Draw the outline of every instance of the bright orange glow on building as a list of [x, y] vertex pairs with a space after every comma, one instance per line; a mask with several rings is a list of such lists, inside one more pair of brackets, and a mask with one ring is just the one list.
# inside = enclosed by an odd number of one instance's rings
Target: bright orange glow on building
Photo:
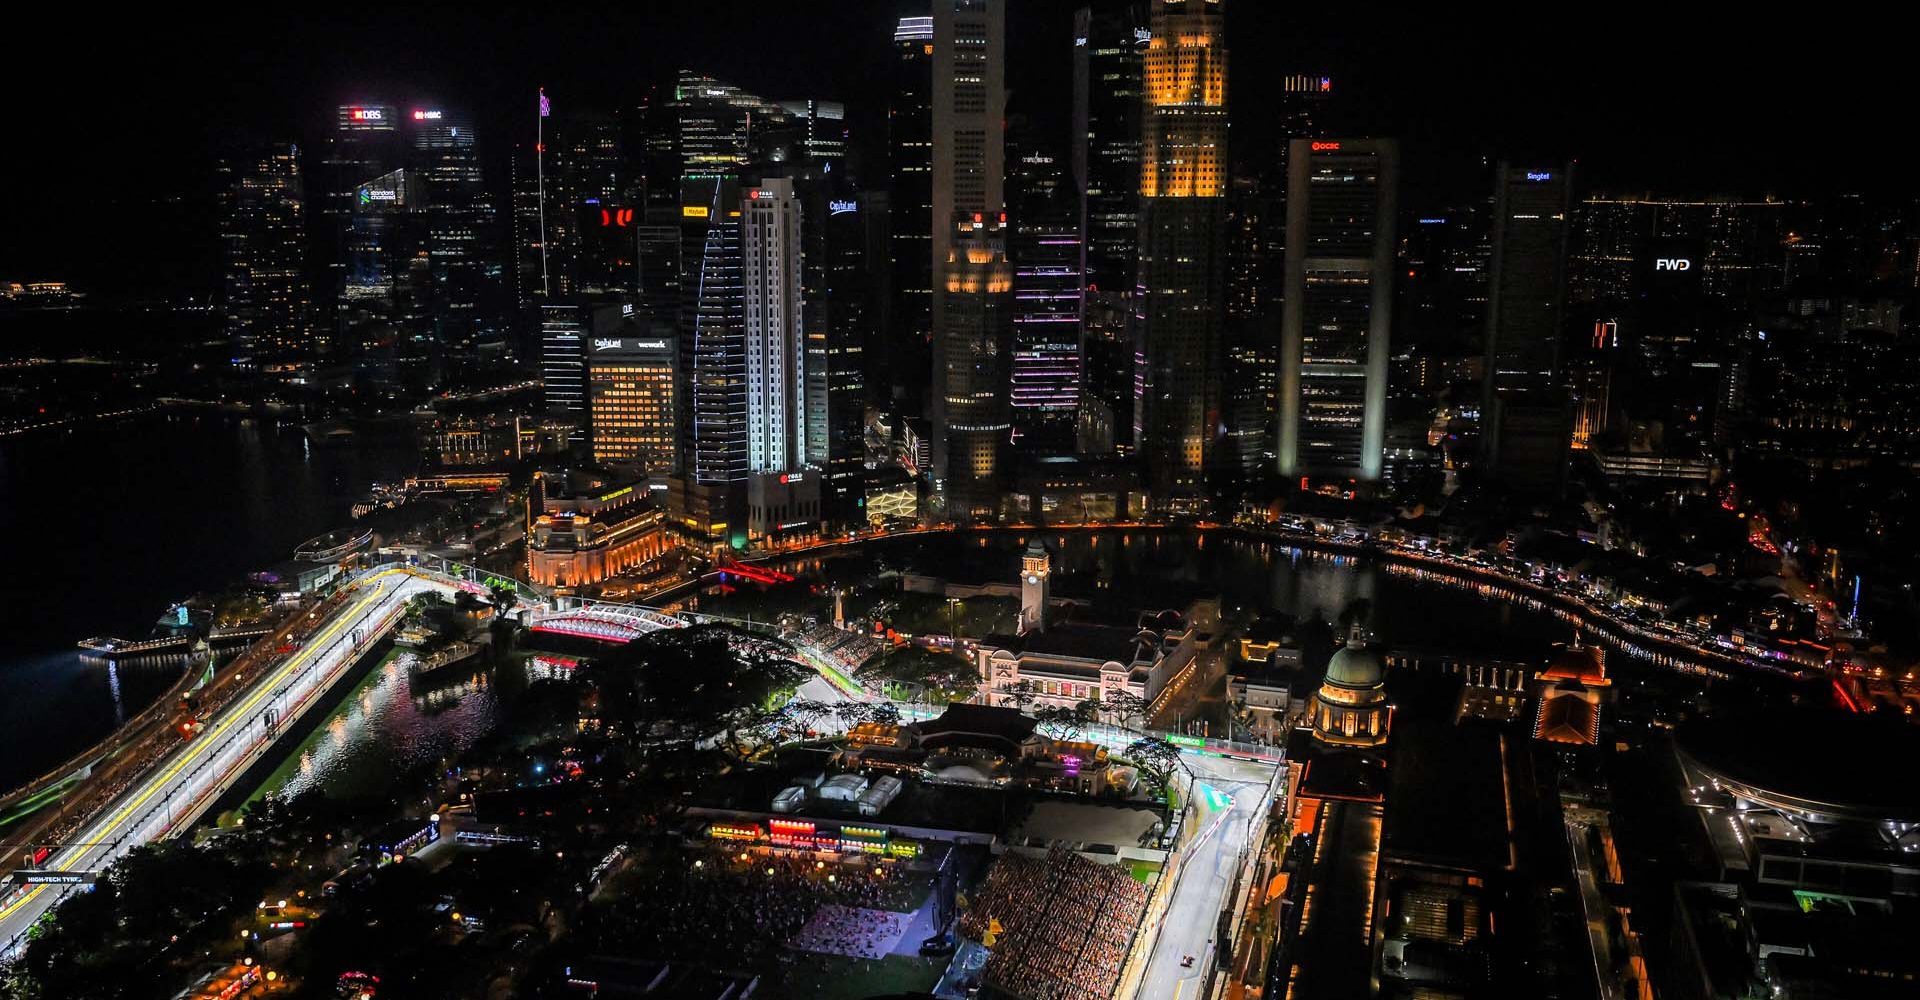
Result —
[[1143, 73], [1146, 107], [1143, 135], [1141, 193], [1143, 197], [1222, 197], [1225, 192], [1226, 81], [1227, 63], [1223, 21], [1217, 4], [1193, 5], [1172, 3], [1156, 5], [1153, 34], [1144, 58]]

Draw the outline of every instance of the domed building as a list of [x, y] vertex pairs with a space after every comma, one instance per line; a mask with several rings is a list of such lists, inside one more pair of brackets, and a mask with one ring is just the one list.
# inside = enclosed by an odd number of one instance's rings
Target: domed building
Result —
[[1360, 625], [1355, 622], [1344, 647], [1335, 652], [1329, 663], [1324, 681], [1316, 693], [1312, 708], [1312, 735], [1318, 742], [1345, 747], [1379, 747], [1387, 743], [1389, 724], [1384, 667], [1379, 658], [1366, 648]]

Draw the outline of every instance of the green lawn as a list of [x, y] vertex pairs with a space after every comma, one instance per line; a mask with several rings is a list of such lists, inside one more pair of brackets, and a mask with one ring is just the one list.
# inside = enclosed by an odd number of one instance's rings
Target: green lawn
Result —
[[1161, 864], [1147, 861], [1135, 861], [1128, 864], [1129, 871], [1133, 878], [1141, 883], [1150, 884], [1154, 878], [1162, 869]]
[[891, 955], [876, 962], [863, 959], [805, 953], [788, 978], [783, 996], [818, 998], [822, 1000], [854, 1000], [877, 995], [930, 991], [937, 983], [946, 966], [945, 959], [928, 960], [920, 957]]

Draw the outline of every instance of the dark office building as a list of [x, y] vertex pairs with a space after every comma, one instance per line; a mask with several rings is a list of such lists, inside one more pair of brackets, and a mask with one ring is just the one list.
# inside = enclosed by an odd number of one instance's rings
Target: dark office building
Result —
[[224, 255], [222, 302], [230, 348], [230, 364], [239, 369], [263, 369], [312, 361], [315, 352], [306, 269], [305, 198], [297, 145], [276, 142], [235, 157], [222, 165], [221, 232]]
[[1493, 252], [1487, 327], [1482, 442], [1491, 475], [1507, 487], [1533, 493], [1558, 492], [1564, 482], [1571, 413], [1559, 362], [1566, 289], [1566, 239], [1571, 178], [1568, 166], [1517, 167], [1502, 162], [1497, 173], [1493, 221]]
[[414, 108], [409, 114], [411, 163], [423, 196], [421, 238], [427, 266], [427, 288], [417, 295], [432, 343], [443, 364], [471, 362], [481, 357], [499, 357], [507, 350], [504, 311], [505, 274], [497, 239], [497, 216], [483, 178], [474, 125], [467, 115], [436, 108]]
[[1135, 426], [1138, 450], [1152, 472], [1150, 485], [1159, 503], [1197, 498], [1214, 456], [1221, 422], [1227, 156], [1227, 62], [1223, 0], [1154, 0], [1151, 40], [1144, 56], [1143, 141], [1141, 164], [1141, 224], [1134, 315], [1144, 366]]
[[[809, 414], [808, 462], [823, 469], [822, 514], [829, 523], [851, 523], [865, 519], [858, 508], [865, 477], [865, 416], [870, 397], [868, 348], [874, 339], [879, 283], [869, 264], [874, 254], [869, 202], [849, 189], [810, 181], [802, 186], [805, 295], [804, 320], [809, 356], [809, 389], [818, 384], [823, 408]], [[815, 179], [844, 176], [839, 170]]]
[[1393, 293], [1397, 167], [1397, 146], [1393, 141], [1377, 139], [1295, 139], [1289, 151], [1288, 225], [1282, 331], [1278, 467], [1282, 476], [1374, 481], [1381, 476], [1386, 419], [1386, 388]]
[[399, 168], [402, 161], [396, 109], [390, 106], [348, 105], [336, 109], [336, 121], [325, 142], [319, 179], [322, 189], [316, 200], [321, 217], [319, 248], [328, 268], [326, 286], [316, 294], [332, 344], [341, 347], [350, 346], [345, 334], [366, 312], [359, 304], [370, 295], [384, 294], [390, 284], [381, 278], [378, 231], [386, 229], [384, 218], [394, 206], [362, 198], [362, 186]]
[[1123, 296], [1130, 293], [1135, 277], [1135, 249], [1138, 243], [1143, 59], [1150, 35], [1145, 2], [1129, 0], [1079, 8], [1074, 17], [1074, 83], [1072, 172], [1082, 197], [1087, 282], [1093, 292]]
[[928, 392], [932, 382], [931, 325], [932, 268], [932, 121], [933, 21], [930, 16], [902, 17], [895, 32], [892, 95], [888, 116], [888, 148], [890, 161], [889, 230], [891, 273], [887, 349], [893, 356], [889, 365], [893, 406], [903, 415], [921, 417], [929, 412]]

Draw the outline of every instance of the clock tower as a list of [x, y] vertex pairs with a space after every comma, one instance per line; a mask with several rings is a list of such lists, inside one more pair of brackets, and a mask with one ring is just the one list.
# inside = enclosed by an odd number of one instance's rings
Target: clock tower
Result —
[[1022, 603], [1019, 626], [1020, 633], [1045, 629], [1049, 591], [1050, 557], [1043, 545], [1036, 538], [1022, 555], [1021, 578]]

